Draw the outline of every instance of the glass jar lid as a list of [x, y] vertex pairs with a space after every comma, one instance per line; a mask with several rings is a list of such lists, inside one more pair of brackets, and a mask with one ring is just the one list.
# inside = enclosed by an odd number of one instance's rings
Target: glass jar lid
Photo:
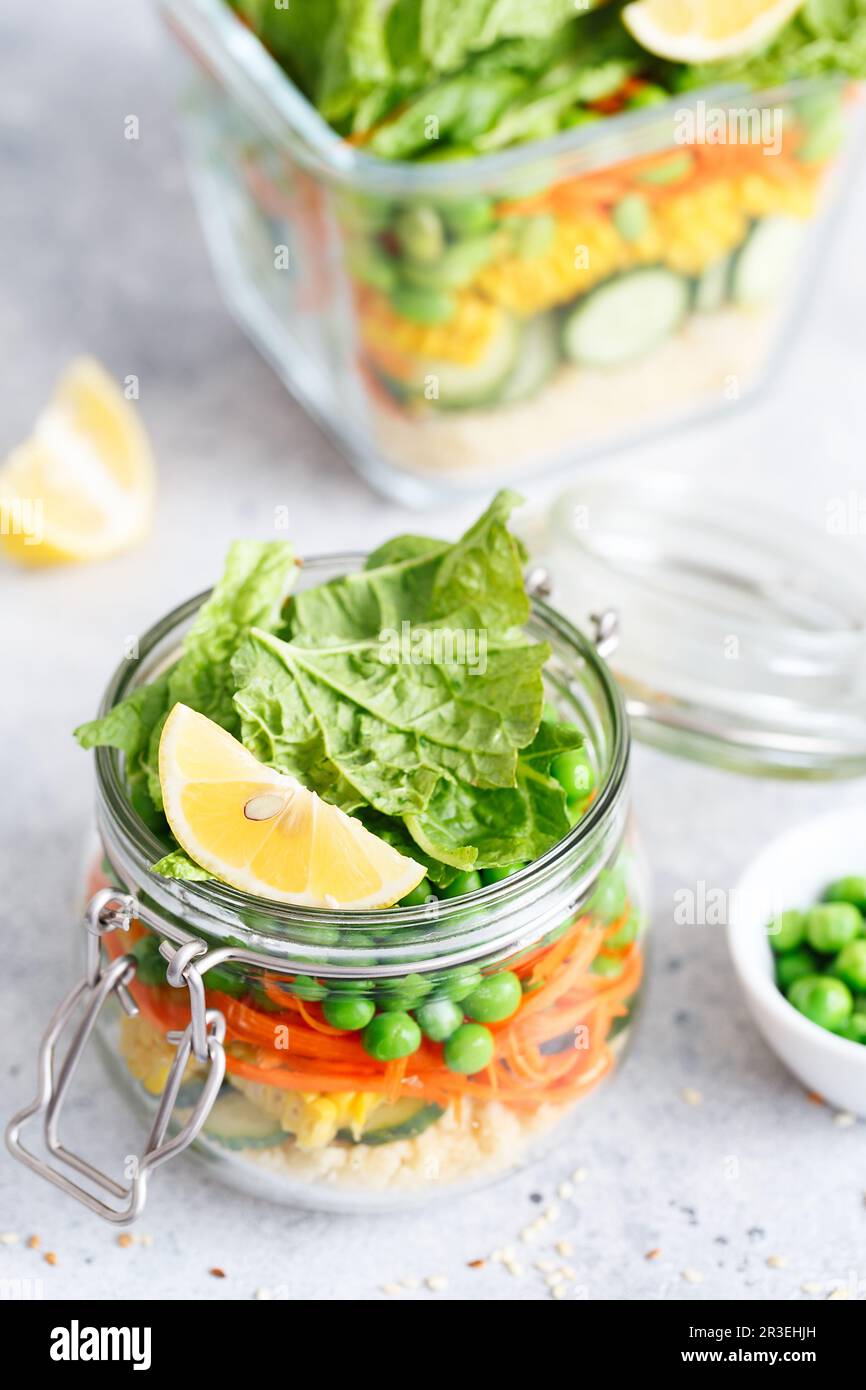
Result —
[[844, 543], [835, 545], [833, 535], [716, 484], [677, 474], [592, 475], [558, 498], [525, 532], [533, 560], [548, 571], [554, 604], [581, 627], [598, 626], [599, 615], [615, 611], [619, 640], [607, 659], [625, 695], [634, 735], [643, 741], [698, 760], [757, 774], [839, 778], [866, 772], [866, 589], [862, 559]]

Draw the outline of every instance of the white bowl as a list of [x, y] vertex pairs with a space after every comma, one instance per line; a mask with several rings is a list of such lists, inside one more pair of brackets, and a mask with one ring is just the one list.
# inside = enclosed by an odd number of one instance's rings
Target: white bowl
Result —
[[866, 810], [848, 809], [815, 818], [776, 838], [754, 859], [737, 886], [728, 927], [728, 941], [732, 959], [754, 1021], [772, 1049], [801, 1082], [836, 1107], [866, 1116], [866, 1046], [837, 1036], [813, 1023], [791, 1006], [775, 985], [772, 953], [766, 934], [766, 924], [776, 913], [787, 908], [806, 908], [817, 901], [829, 882], [847, 875], [866, 872]]

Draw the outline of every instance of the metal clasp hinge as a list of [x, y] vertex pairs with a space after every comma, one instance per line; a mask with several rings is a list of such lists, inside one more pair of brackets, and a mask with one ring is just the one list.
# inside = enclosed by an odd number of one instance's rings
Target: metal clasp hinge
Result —
[[[103, 966], [100, 938], [119, 928], [127, 930], [135, 913], [134, 898], [111, 889], [103, 889], [90, 900], [84, 916], [88, 931], [85, 975], [55, 1011], [41, 1043], [38, 1062], [38, 1089], [36, 1099], [12, 1118], [6, 1130], [7, 1147], [16, 1159], [105, 1219], [120, 1226], [132, 1223], [143, 1209], [151, 1171], [185, 1149], [200, 1133], [225, 1077], [225, 1019], [219, 1011], [206, 1009], [203, 980], [192, 960], [208, 951], [204, 942], [191, 942], [177, 949], [162, 941], [160, 949], [168, 962], [168, 983], [189, 988], [191, 1019], [183, 1033], [168, 1035], [176, 1050], [144, 1152], [132, 1161], [130, 1180], [125, 1186], [64, 1147], [59, 1138], [59, 1117], [78, 1063], [103, 1005], [114, 993], [129, 1017], [139, 1012], [127, 988], [135, 975], [136, 958], [126, 954]], [[190, 1055], [209, 1066], [201, 1094], [185, 1123], [167, 1140], [166, 1133]], [[110, 1205], [23, 1145], [20, 1133], [28, 1120], [42, 1119], [45, 1147], [60, 1163], [82, 1175], [98, 1189], [124, 1201], [124, 1205]], [[56, 1049], [69, 1020], [81, 1004], [85, 1009], [60, 1065], [56, 1062]]]

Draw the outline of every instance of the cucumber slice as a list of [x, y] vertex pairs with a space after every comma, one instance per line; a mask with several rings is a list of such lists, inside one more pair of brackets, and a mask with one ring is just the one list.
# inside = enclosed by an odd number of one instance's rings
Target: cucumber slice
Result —
[[732, 276], [732, 297], [739, 306], [750, 308], [766, 305], [778, 297], [789, 279], [801, 250], [804, 236], [804, 225], [795, 218], [780, 215], [767, 218], [756, 223], [745, 243], [738, 253]]
[[656, 346], [678, 327], [688, 310], [690, 295], [689, 282], [682, 276], [662, 267], [649, 267], [614, 277], [587, 294], [567, 316], [563, 330], [563, 347], [568, 357], [581, 365], [604, 368], [613, 367], [643, 355]]
[[730, 286], [732, 258], [728, 256], [710, 265], [696, 281], [694, 296], [694, 309], [700, 313], [717, 311], [727, 300]]
[[388, 381], [389, 388], [399, 397], [423, 399], [440, 409], [462, 409], [488, 403], [501, 390], [517, 364], [522, 336], [514, 319], [504, 316], [500, 330], [492, 336], [481, 358], [469, 366], [430, 359], [419, 361], [410, 379], [400, 382]]
[[551, 315], [540, 315], [527, 323], [522, 332], [517, 362], [496, 397], [498, 403], [507, 404], [519, 402], [534, 396], [551, 377], [560, 361], [560, 347], [557, 327]]
[[229, 1149], [262, 1148], [272, 1147], [282, 1143], [288, 1137], [275, 1118], [268, 1115], [238, 1091], [226, 1090], [220, 1094], [204, 1126], [203, 1133], [209, 1138]]
[[341, 1129], [336, 1136], [338, 1141], [368, 1145], [380, 1145], [398, 1140], [416, 1137], [442, 1116], [444, 1112], [440, 1106], [416, 1100], [405, 1099], [377, 1108], [360, 1137], [356, 1140], [351, 1130]]

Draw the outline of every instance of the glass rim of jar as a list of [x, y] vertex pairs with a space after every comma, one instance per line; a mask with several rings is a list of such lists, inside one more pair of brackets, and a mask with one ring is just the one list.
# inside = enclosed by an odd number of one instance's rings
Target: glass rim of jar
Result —
[[[159, 0], [170, 29], [253, 116], [265, 134], [292, 144], [293, 152], [307, 168], [349, 188], [394, 196], [479, 191], [479, 181], [499, 179], [534, 161], [578, 154], [585, 156], [586, 172], [623, 159], [622, 141], [634, 138], [636, 154], [649, 154], [670, 144], [669, 135], [679, 114], [702, 105], [740, 110], [747, 96], [750, 108], [781, 104], [804, 93], [831, 87], [841, 88], [850, 80], [839, 74], [821, 74], [756, 91], [741, 83], [726, 82], [672, 94], [667, 102], [651, 107], [617, 113], [601, 120], [495, 152], [430, 164], [380, 158], [348, 143], [326, 121], [251, 30], [223, 0]], [[662, 139], [647, 140], [657, 126]]]
[[[588, 670], [603, 703], [609, 731], [598, 792], [582, 817], [554, 847], [515, 874], [463, 896], [400, 909], [399, 926], [392, 908], [355, 912], [294, 906], [256, 898], [218, 882], [169, 879], [152, 873], [151, 867], [167, 849], [135, 811], [124, 780], [122, 753], [109, 747], [96, 748], [97, 823], [107, 857], [127, 888], [138, 897], [140, 920], [160, 928], [166, 915], [184, 937], [191, 928], [223, 944], [239, 946], [238, 956], [263, 955], [285, 967], [289, 958], [301, 969], [314, 968], [324, 974], [386, 975], [413, 966], [443, 967], [518, 946], [529, 946], [562, 921], [564, 892], [577, 904], [591, 888], [621, 842], [631, 734], [621, 692], [591, 640], [542, 599], [533, 596], [529, 627], [558, 640], [561, 649], [575, 658], [575, 669], [566, 672], [567, 688], [560, 693], [576, 702], [574, 675]], [[196, 613], [211, 591], [207, 590], [174, 607], [140, 637], [135, 660], [124, 659], [113, 672], [100, 704], [100, 717], [165, 667], [177, 648], [161, 652], [169, 638]], [[351, 571], [364, 563], [364, 552], [343, 552], [304, 559], [302, 575]], [[370, 964], [371, 940], [351, 945], [342, 940], [354, 931], [379, 933], [375, 947], [378, 964]], [[382, 935], [392, 935], [394, 944], [381, 944]]]

